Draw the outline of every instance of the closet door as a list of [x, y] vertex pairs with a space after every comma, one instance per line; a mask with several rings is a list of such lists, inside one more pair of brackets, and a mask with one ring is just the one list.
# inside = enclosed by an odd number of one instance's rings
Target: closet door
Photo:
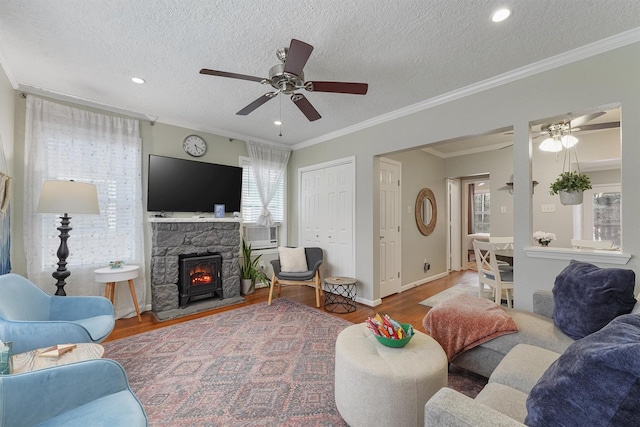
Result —
[[355, 273], [353, 236], [354, 232], [353, 163], [326, 166], [303, 171], [300, 175], [300, 199], [301, 203], [300, 212], [300, 245], [305, 247], [312, 246], [320, 247], [324, 250], [323, 277], [336, 276], [345, 276], [354, 277]]

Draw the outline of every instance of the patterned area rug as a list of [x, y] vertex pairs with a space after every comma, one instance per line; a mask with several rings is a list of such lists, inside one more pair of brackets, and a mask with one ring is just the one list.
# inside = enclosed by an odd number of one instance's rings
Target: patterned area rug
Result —
[[[477, 297], [479, 294], [479, 284], [470, 284], [462, 283], [454, 286], [438, 293], [418, 303], [421, 305], [425, 305], [426, 306], [433, 307], [440, 302], [460, 294], [466, 294]], [[490, 290], [485, 289], [485, 293], [486, 297], [490, 298]]]
[[[351, 323], [308, 306], [283, 298], [277, 298], [270, 307], [264, 303], [244, 307], [171, 326], [104, 344], [106, 357], [116, 360], [124, 366], [132, 388], [145, 407], [151, 427], [177, 426], [236, 427], [261, 426], [346, 426], [334, 404], [334, 365], [335, 341], [339, 332]], [[473, 398], [486, 383], [486, 379], [452, 366], [448, 385]]]
[[104, 344], [105, 356], [121, 363], [127, 372], [131, 387], [141, 401], [153, 426], [346, 426], [335, 407], [334, 396], [334, 363], [335, 341], [339, 332], [351, 323], [304, 305], [279, 297], [270, 307], [265, 303], [253, 305], [167, 327]]

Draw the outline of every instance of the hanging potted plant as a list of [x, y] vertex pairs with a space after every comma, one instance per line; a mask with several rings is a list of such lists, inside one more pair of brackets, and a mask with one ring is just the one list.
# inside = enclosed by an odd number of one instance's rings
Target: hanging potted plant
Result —
[[258, 268], [258, 264], [261, 254], [252, 259], [252, 250], [251, 245], [246, 243], [243, 238], [242, 245], [242, 251], [243, 261], [240, 270], [241, 288], [244, 295], [252, 294], [255, 290], [255, 282], [258, 281], [270, 287], [270, 279], [265, 273], [265, 272]]
[[582, 203], [583, 199], [583, 191], [587, 190], [592, 188], [590, 180], [587, 175], [575, 170], [574, 171], [562, 172], [558, 178], [550, 185], [550, 194], [552, 195], [559, 194], [561, 203], [564, 205], [577, 205]]

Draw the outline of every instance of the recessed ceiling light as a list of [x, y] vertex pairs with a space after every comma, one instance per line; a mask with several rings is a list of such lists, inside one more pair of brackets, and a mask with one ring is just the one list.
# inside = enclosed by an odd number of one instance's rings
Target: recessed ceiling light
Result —
[[133, 82], [137, 84], [144, 84], [145, 82], [145, 80], [141, 78], [137, 77], [133, 77], [131, 78], [132, 82]]
[[493, 13], [492, 17], [492, 21], [495, 22], [501, 22], [505, 20], [511, 15], [511, 11], [510, 10], [506, 8], [501, 8], [503, 9], [499, 9]]
[[282, 125], [282, 122], [280, 120], [276, 120], [275, 122], [274, 120], [274, 124], [278, 126]]

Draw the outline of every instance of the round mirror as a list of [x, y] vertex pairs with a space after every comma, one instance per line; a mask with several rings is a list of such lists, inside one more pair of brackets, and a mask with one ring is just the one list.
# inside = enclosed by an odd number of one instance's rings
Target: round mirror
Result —
[[416, 223], [420, 232], [426, 236], [431, 235], [435, 228], [437, 217], [437, 208], [434, 193], [428, 188], [423, 188], [419, 193], [416, 200], [415, 213]]

